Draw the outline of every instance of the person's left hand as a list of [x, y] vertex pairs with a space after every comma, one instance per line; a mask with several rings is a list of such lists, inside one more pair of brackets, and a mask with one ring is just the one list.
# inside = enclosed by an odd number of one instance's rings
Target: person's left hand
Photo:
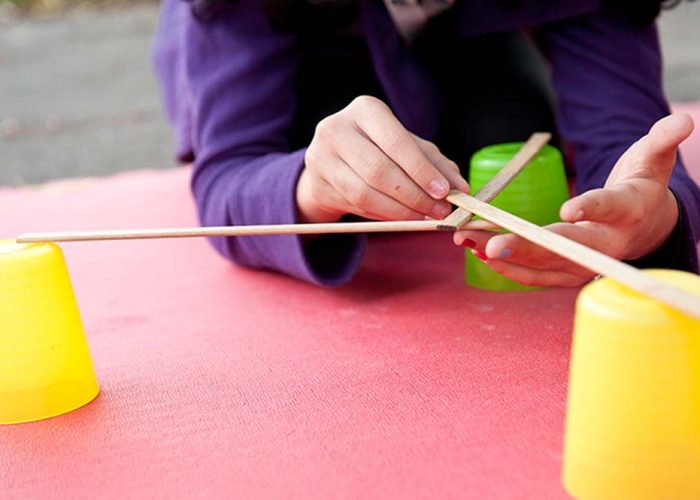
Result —
[[[674, 114], [661, 119], [650, 129], [649, 133], [631, 146], [620, 158], [611, 172], [603, 188], [591, 190], [569, 200], [561, 206], [560, 215], [563, 222], [549, 225], [548, 229], [618, 259], [629, 260], [640, 258], [659, 248], [669, 237], [679, 218], [677, 201], [668, 186], [671, 173], [675, 163], [677, 148], [691, 133], [694, 125], [692, 120], [687, 114]], [[515, 235], [480, 231], [461, 230], [456, 232], [453, 238], [455, 244], [468, 247], [493, 270], [515, 281], [531, 286], [578, 286], [590, 280], [594, 273], [548, 251]]]

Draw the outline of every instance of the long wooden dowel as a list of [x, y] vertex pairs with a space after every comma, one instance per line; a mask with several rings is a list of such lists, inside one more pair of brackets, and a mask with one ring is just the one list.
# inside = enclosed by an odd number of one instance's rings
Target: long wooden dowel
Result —
[[[25, 233], [16, 238], [17, 243], [96, 241], [169, 238], [235, 236], [250, 236], [292, 234], [330, 234], [382, 232], [439, 231], [453, 231], [460, 228], [479, 230], [497, 229], [497, 226], [487, 221], [469, 221], [474, 214], [459, 207], [441, 221], [396, 221], [344, 223], [267, 225], [173, 228], [135, 229], [88, 231]], [[488, 202], [495, 198], [551, 139], [551, 133], [534, 133], [511, 160], [476, 194], [477, 198]]]
[[550, 251], [598, 274], [607, 276], [640, 293], [651, 297], [690, 316], [700, 320], [700, 299], [687, 292], [671, 286], [631, 266], [586, 246], [524, 220], [466, 194], [453, 190], [447, 198], [450, 202], [474, 213]]
[[[551, 133], [538, 132], [533, 134], [507, 164], [497, 172], [495, 176], [476, 193], [474, 197], [485, 202], [490, 202], [507, 187], [507, 186], [528, 164], [551, 139]], [[470, 211], [459, 207], [441, 222], [437, 229], [453, 231], [461, 228], [470, 221], [473, 215]]]
[[[436, 231], [440, 221], [397, 221], [297, 224], [236, 226], [143, 229], [106, 230], [92, 231], [58, 232], [26, 233], [15, 238], [18, 243], [94, 241], [197, 237], [277, 235], [284, 234], [329, 234], [352, 233], [392, 232]], [[487, 221], [472, 221], [469, 227], [476, 230], [495, 229], [495, 225]]]

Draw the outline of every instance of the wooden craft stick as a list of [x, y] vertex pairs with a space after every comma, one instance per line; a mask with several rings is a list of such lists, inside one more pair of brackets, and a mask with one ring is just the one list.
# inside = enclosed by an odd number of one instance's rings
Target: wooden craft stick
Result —
[[700, 299], [684, 291], [669, 285], [631, 266], [586, 246], [524, 220], [466, 194], [453, 190], [447, 197], [448, 201], [474, 213], [544, 248], [600, 275], [605, 275], [638, 292], [653, 298], [696, 319], [700, 319]]
[[[527, 165], [551, 139], [551, 133], [538, 132], [533, 134], [523, 146], [503, 168], [485, 185], [474, 196], [478, 199], [487, 203], [492, 201]], [[452, 231], [462, 228], [466, 223], [470, 221], [473, 215], [470, 211], [459, 207], [445, 218], [438, 227], [439, 230]]]
[[[351, 233], [390, 232], [436, 231], [440, 220], [432, 221], [390, 221], [333, 223], [232, 226], [176, 228], [137, 229], [62, 232], [30, 233], [22, 234], [15, 239], [19, 243], [96, 241], [195, 237], [237, 236], [250, 236], [292, 234], [328, 234]], [[478, 230], [493, 229], [497, 226], [487, 221], [472, 221], [469, 227]]]

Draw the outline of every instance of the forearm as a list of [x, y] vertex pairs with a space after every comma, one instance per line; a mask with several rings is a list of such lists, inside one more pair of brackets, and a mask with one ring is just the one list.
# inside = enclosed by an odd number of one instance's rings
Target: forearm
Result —
[[[202, 225], [240, 225], [297, 223], [298, 219], [295, 193], [297, 180], [303, 167], [303, 150], [291, 153], [273, 153], [256, 157], [242, 157], [195, 165], [192, 187]], [[272, 235], [255, 237], [213, 238], [212, 243], [221, 254], [243, 266], [273, 270], [285, 273], [306, 281], [326, 286], [340, 285], [351, 279], [361, 262], [366, 244], [366, 237], [358, 235], [327, 235], [306, 243], [300, 237], [292, 235]]]
[[[190, 4], [168, 0], [165, 4], [168, 13], [161, 25], [161, 49], [157, 63], [170, 115], [178, 132], [178, 152], [181, 158], [194, 161], [192, 186], [201, 223], [207, 225], [296, 223], [297, 219], [295, 192], [298, 178], [304, 162], [303, 151], [290, 151], [288, 139], [297, 103], [293, 85], [297, 62], [294, 36], [276, 32], [270, 25], [258, 2], [247, 0], [222, 4], [213, 17], [195, 18]], [[295, 236], [216, 238], [212, 243], [222, 255], [244, 266], [276, 270], [313, 283], [331, 286], [348, 281], [359, 266], [365, 245], [363, 237], [345, 237], [319, 238], [308, 246]]]

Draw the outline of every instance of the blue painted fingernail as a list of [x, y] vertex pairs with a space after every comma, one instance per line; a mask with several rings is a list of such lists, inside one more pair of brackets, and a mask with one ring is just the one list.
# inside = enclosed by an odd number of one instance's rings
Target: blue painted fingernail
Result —
[[505, 259], [511, 256], [512, 255], [512, 251], [510, 248], [506, 247], [501, 250], [498, 257], [501, 259]]

